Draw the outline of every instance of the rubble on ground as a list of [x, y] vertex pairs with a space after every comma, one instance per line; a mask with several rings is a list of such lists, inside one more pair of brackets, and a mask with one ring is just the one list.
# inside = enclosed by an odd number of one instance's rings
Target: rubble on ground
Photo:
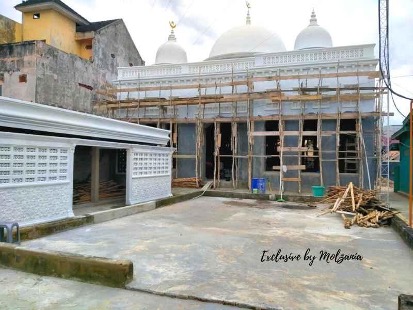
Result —
[[353, 225], [356, 224], [361, 227], [372, 227], [377, 228], [384, 225], [389, 225], [391, 217], [400, 212], [393, 211], [377, 198], [376, 191], [372, 190], [365, 190], [354, 186], [351, 181], [348, 186], [329, 186], [327, 194], [327, 198], [319, 202], [322, 203], [329, 204], [329, 207], [320, 214], [335, 213], [341, 214], [344, 222], [344, 227], [348, 229]]
[[172, 187], [176, 187], [193, 188], [199, 188], [203, 186], [203, 183], [201, 179], [199, 178], [193, 177], [191, 178], [176, 178], [172, 180]]

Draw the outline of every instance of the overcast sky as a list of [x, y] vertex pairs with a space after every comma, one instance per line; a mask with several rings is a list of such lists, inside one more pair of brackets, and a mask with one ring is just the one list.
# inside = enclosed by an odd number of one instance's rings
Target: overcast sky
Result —
[[[188, 62], [201, 61], [208, 57], [213, 44], [221, 34], [233, 27], [245, 24], [246, 10], [245, 0], [75, 0], [62, 0], [81, 15], [90, 21], [96, 21], [119, 18], [123, 19], [146, 65], [154, 64], [157, 48], [166, 41], [170, 32], [169, 21], [173, 20], [177, 25], [175, 32], [178, 42], [187, 50]], [[314, 7], [318, 19], [318, 23], [329, 31], [332, 37], [334, 46], [376, 43], [376, 54], [378, 58], [378, 0], [250, 0], [252, 24], [266, 27], [279, 35], [286, 45], [287, 50], [293, 50], [296, 35], [308, 25], [311, 12]], [[408, 97], [413, 97], [413, 0], [392, 0], [390, 6], [390, 60], [393, 89]], [[14, 6], [22, 2], [19, 0], [0, 0], [0, 13], [21, 23], [21, 13], [15, 10]], [[396, 98], [396, 103], [401, 111], [407, 116], [409, 109], [409, 101]], [[399, 123], [403, 119], [391, 104], [391, 111], [396, 111], [392, 123]]]

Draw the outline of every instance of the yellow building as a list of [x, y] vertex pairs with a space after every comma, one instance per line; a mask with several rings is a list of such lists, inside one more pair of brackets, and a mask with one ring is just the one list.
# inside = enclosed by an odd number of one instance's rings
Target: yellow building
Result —
[[52, 105], [89, 113], [93, 112], [93, 104], [99, 97], [100, 90], [106, 89], [111, 82], [117, 78], [117, 68], [136, 65], [145, 65], [123, 20], [118, 19], [94, 22], [90, 22], [76, 12], [60, 0], [26, 0], [14, 7], [22, 13], [22, 23], [18, 23], [0, 14], [0, 96]]
[[65, 52], [77, 55], [85, 59], [93, 59], [93, 40], [95, 31], [117, 20], [113, 20], [96, 22], [90, 22], [76, 12], [60, 0], [27, 0], [14, 7], [22, 13], [22, 24], [16, 22], [11, 20], [6, 17], [0, 16], [0, 44], [39, 40], [44, 42]]

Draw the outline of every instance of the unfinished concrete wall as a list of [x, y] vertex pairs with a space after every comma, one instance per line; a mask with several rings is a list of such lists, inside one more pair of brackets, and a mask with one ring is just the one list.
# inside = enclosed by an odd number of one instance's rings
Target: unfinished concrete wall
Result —
[[84, 112], [92, 112], [92, 107], [93, 89], [99, 87], [98, 81], [102, 79], [102, 73], [97, 70], [93, 63], [78, 56], [66, 53], [45, 43], [40, 41], [36, 41], [36, 56], [37, 66], [36, 74], [37, 80], [35, 101], [41, 103]]
[[[336, 165], [337, 161], [336, 150], [336, 135], [329, 135], [327, 136], [322, 136], [321, 148], [322, 152], [322, 158], [323, 160], [319, 162], [322, 166], [323, 176], [324, 185], [328, 186], [329, 185], [336, 185]], [[336, 131], [337, 122], [336, 120], [322, 120], [322, 131]]]
[[92, 89], [96, 87], [98, 78], [103, 75], [93, 66], [91, 62], [84, 60], [77, 56], [63, 52], [41, 41], [27, 41], [22, 43], [6, 44], [0, 45], [0, 74], [3, 78], [2, 92], [3, 96], [29, 101], [46, 104], [79, 111], [87, 112], [91, 112]]
[[35, 43], [33, 40], [29, 42], [5, 44], [0, 45], [0, 84], [2, 84], [2, 95], [8, 97], [29, 101], [35, 101], [36, 79], [36, 64]]
[[21, 34], [22, 36], [22, 25], [19, 23], [4, 16], [0, 14], [0, 44], [8, 43], [12, 43], [20, 41], [22, 39]]
[[98, 69], [102, 70], [105, 74], [104, 78], [109, 82], [111, 82], [117, 78], [117, 67], [126, 67], [132, 65], [134, 66], [145, 65], [122, 19], [104, 27], [95, 32], [93, 47], [94, 62]]
[[[196, 135], [195, 124], [178, 124], [178, 143], [177, 154], [182, 155], [188, 155], [196, 153]], [[178, 178], [185, 177], [195, 177], [195, 170], [196, 166], [195, 159], [177, 159], [177, 168]]]
[[[365, 154], [363, 148], [362, 160], [364, 161], [363, 168], [363, 184], [365, 188], [373, 188], [375, 184], [377, 175], [377, 171], [378, 165], [375, 146], [375, 130], [376, 130], [374, 118], [368, 118], [362, 120], [362, 133], [364, 141], [365, 147]], [[367, 157], [367, 163], [365, 162]]]
[[[238, 155], [240, 155], [244, 156], [248, 154], [248, 143], [247, 124], [245, 123], [238, 123]], [[240, 158], [238, 162], [238, 178], [239, 182], [245, 183], [248, 182], [248, 162], [247, 158]]]
[[[265, 158], [263, 157], [255, 157], [253, 158], [252, 169], [252, 178], [262, 178], [264, 174], [265, 168]], [[254, 155], [261, 155], [265, 154], [265, 137], [255, 137], [254, 139], [253, 152]], [[257, 121], [254, 125], [254, 130], [257, 131], [265, 131], [265, 122], [263, 121]]]

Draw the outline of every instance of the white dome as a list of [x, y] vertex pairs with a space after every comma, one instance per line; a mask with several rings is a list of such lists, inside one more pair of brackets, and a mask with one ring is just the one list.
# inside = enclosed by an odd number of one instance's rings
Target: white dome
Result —
[[175, 37], [173, 29], [168, 37], [168, 41], [161, 45], [158, 49], [156, 55], [155, 64], [176, 64], [187, 63], [187, 56], [186, 52], [182, 47], [182, 46], [177, 43]]
[[296, 38], [295, 43], [294, 49], [297, 50], [316, 48], [321, 48], [332, 47], [332, 39], [328, 31], [322, 27], [317, 24], [316, 14], [313, 10], [310, 21], [310, 25], [301, 31]]
[[221, 35], [214, 44], [212, 48], [208, 59], [219, 59], [241, 57], [250, 56], [257, 53], [281, 52], [286, 51], [285, 45], [277, 34], [274, 33], [263, 27], [253, 26], [250, 23], [250, 18], [248, 13], [247, 17], [247, 21], [246, 25], [233, 28]]

